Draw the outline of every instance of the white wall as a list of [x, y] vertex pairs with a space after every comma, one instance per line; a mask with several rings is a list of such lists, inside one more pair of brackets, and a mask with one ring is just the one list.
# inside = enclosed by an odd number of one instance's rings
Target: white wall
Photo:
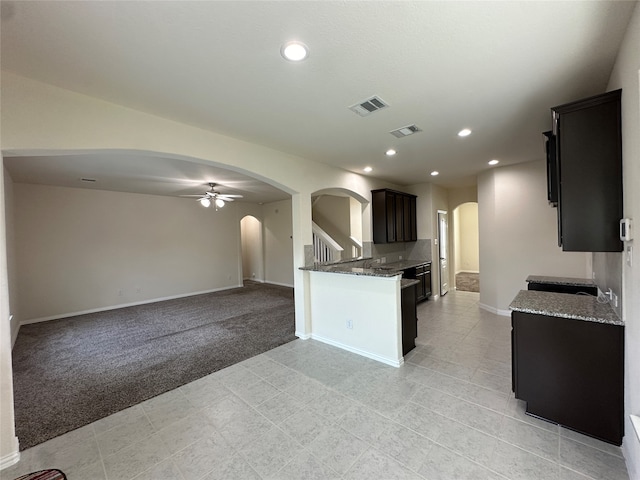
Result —
[[274, 202], [264, 205], [264, 232], [265, 256], [265, 282], [288, 286], [294, 286], [294, 267], [292, 251], [292, 203], [290, 199], [278, 202]]
[[6, 215], [4, 167], [0, 171], [0, 272], [4, 272], [0, 276], [0, 470], [17, 462], [20, 457], [18, 449], [18, 439], [15, 435], [14, 424], [12, 358], [11, 326], [8, 320], [9, 316], [9, 285], [7, 271], [7, 244]]
[[17, 281], [16, 250], [15, 237], [14, 204], [13, 181], [10, 174], [7, 169], [3, 165], [4, 173], [4, 182], [5, 214], [7, 254], [7, 260], [9, 295], [9, 312], [13, 317], [10, 324], [11, 332], [11, 341], [12, 347], [16, 340], [19, 327], [19, 320], [20, 316], [18, 300]]
[[[312, 337], [319, 340], [394, 366], [399, 366], [402, 361], [402, 336], [400, 276], [390, 277], [375, 277], [338, 274], [310, 271], [312, 326]], [[351, 328], [347, 328], [347, 321], [351, 321]]]
[[[613, 260], [622, 263], [622, 317], [625, 322], [626, 343], [625, 380], [625, 436], [623, 442], [623, 450], [631, 479], [640, 479], [640, 443], [629, 419], [629, 414], [640, 415], [640, 294], [640, 249], [634, 244], [640, 236], [640, 188], [640, 95], [640, 7], [636, 5], [609, 81], [607, 91], [622, 88], [622, 144], [623, 166], [624, 215], [635, 220], [635, 241], [625, 242], [625, 247], [635, 247], [635, 256], [633, 266], [628, 266], [618, 253]], [[603, 278], [606, 283], [614, 284], [618, 279], [598, 269], [596, 275]]]
[[233, 287], [241, 284], [238, 272], [240, 242], [237, 214], [232, 203], [217, 211], [205, 208], [188, 199], [39, 185], [14, 184], [17, 284], [21, 322], [67, 315], [74, 313]]
[[481, 284], [480, 303], [489, 310], [508, 314], [508, 306], [520, 289], [526, 289], [526, 276], [531, 275], [547, 275], [586, 278], [591, 275], [591, 257], [588, 253], [564, 252], [557, 245], [557, 229], [556, 210], [548, 205], [546, 189], [546, 161], [542, 160], [502, 167], [485, 172], [478, 177], [479, 236], [480, 254], [480, 278]]

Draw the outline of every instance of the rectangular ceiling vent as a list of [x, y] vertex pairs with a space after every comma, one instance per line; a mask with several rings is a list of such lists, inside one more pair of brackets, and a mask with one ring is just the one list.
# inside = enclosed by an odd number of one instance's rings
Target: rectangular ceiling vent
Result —
[[377, 96], [373, 96], [359, 103], [353, 105], [349, 107], [350, 110], [363, 117], [380, 110], [389, 106], [387, 103]]
[[423, 131], [422, 130], [414, 124], [410, 125], [388, 132], [398, 138], [402, 138], [413, 134], [419, 132]]

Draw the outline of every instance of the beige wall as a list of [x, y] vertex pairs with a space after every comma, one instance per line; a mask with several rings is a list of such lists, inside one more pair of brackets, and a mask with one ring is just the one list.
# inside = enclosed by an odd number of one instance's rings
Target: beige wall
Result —
[[[349, 239], [351, 235], [351, 200], [358, 204], [360, 203], [350, 197], [322, 194], [313, 202], [312, 213], [312, 220], [323, 230], [339, 245], [343, 248], [342, 257], [344, 259], [352, 257], [351, 252], [351, 243]], [[362, 215], [360, 212], [360, 223], [362, 220]]]
[[546, 162], [542, 160], [497, 168], [484, 173], [478, 177], [480, 272], [481, 285], [480, 302], [485, 308], [507, 314], [509, 305], [520, 289], [526, 289], [526, 276], [531, 275], [551, 275], [586, 278], [591, 276], [591, 256], [585, 253], [563, 252], [557, 245], [557, 229], [556, 210], [548, 205], [546, 189]]
[[292, 251], [292, 203], [290, 199], [285, 201], [275, 202], [264, 205], [264, 241], [266, 254], [265, 257], [265, 282], [288, 286], [293, 286], [294, 267]]
[[242, 269], [243, 267], [243, 279], [250, 279], [260, 281], [264, 281], [263, 237], [262, 232], [262, 222], [257, 218], [251, 215], [246, 215], [241, 221]]
[[220, 210], [207, 209], [190, 200], [167, 197], [37, 185], [14, 184], [17, 284], [21, 322], [50, 318], [80, 312], [234, 287], [241, 284], [238, 271], [240, 241], [238, 219], [234, 204], [230, 203]]
[[479, 249], [478, 204], [474, 202], [468, 202], [457, 206], [453, 211], [454, 251], [454, 262], [455, 272], [479, 272]]
[[624, 201], [624, 215], [635, 220], [635, 240], [625, 243], [625, 247], [635, 248], [635, 255], [633, 266], [628, 266], [620, 254], [612, 254], [610, 262], [616, 262], [617, 269], [604, 270], [599, 267], [596, 271], [597, 278], [614, 287], [620, 276], [615, 270], [622, 272], [622, 317], [625, 322], [626, 344], [625, 393], [626, 397], [625, 436], [623, 442], [623, 450], [627, 463], [630, 478], [640, 478], [640, 432], [634, 432], [628, 414], [640, 415], [640, 294], [640, 250], [634, 244], [640, 236], [640, 187], [640, 90], [640, 6], [636, 5], [609, 81], [608, 90], [622, 89], [622, 138]]

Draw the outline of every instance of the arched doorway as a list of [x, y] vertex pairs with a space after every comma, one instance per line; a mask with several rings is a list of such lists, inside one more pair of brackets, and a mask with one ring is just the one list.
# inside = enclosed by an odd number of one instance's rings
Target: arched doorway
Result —
[[264, 282], [264, 270], [263, 241], [262, 222], [253, 216], [247, 215], [241, 219], [241, 241], [242, 263], [242, 275], [243, 281], [253, 281]]
[[465, 291], [479, 292], [479, 250], [478, 205], [476, 202], [466, 202], [456, 207], [453, 212], [453, 264], [455, 276], [455, 282], [456, 290]]
[[349, 191], [342, 189], [329, 189], [312, 193], [312, 224], [314, 255], [315, 261], [324, 262], [335, 261], [361, 257], [363, 253], [363, 210], [366, 200]]

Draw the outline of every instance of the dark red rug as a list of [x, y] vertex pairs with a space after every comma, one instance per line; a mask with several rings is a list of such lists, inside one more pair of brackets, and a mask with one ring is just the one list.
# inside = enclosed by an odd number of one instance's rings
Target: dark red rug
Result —
[[66, 480], [67, 478], [65, 474], [61, 471], [57, 469], [49, 469], [27, 474], [19, 477], [15, 480]]

